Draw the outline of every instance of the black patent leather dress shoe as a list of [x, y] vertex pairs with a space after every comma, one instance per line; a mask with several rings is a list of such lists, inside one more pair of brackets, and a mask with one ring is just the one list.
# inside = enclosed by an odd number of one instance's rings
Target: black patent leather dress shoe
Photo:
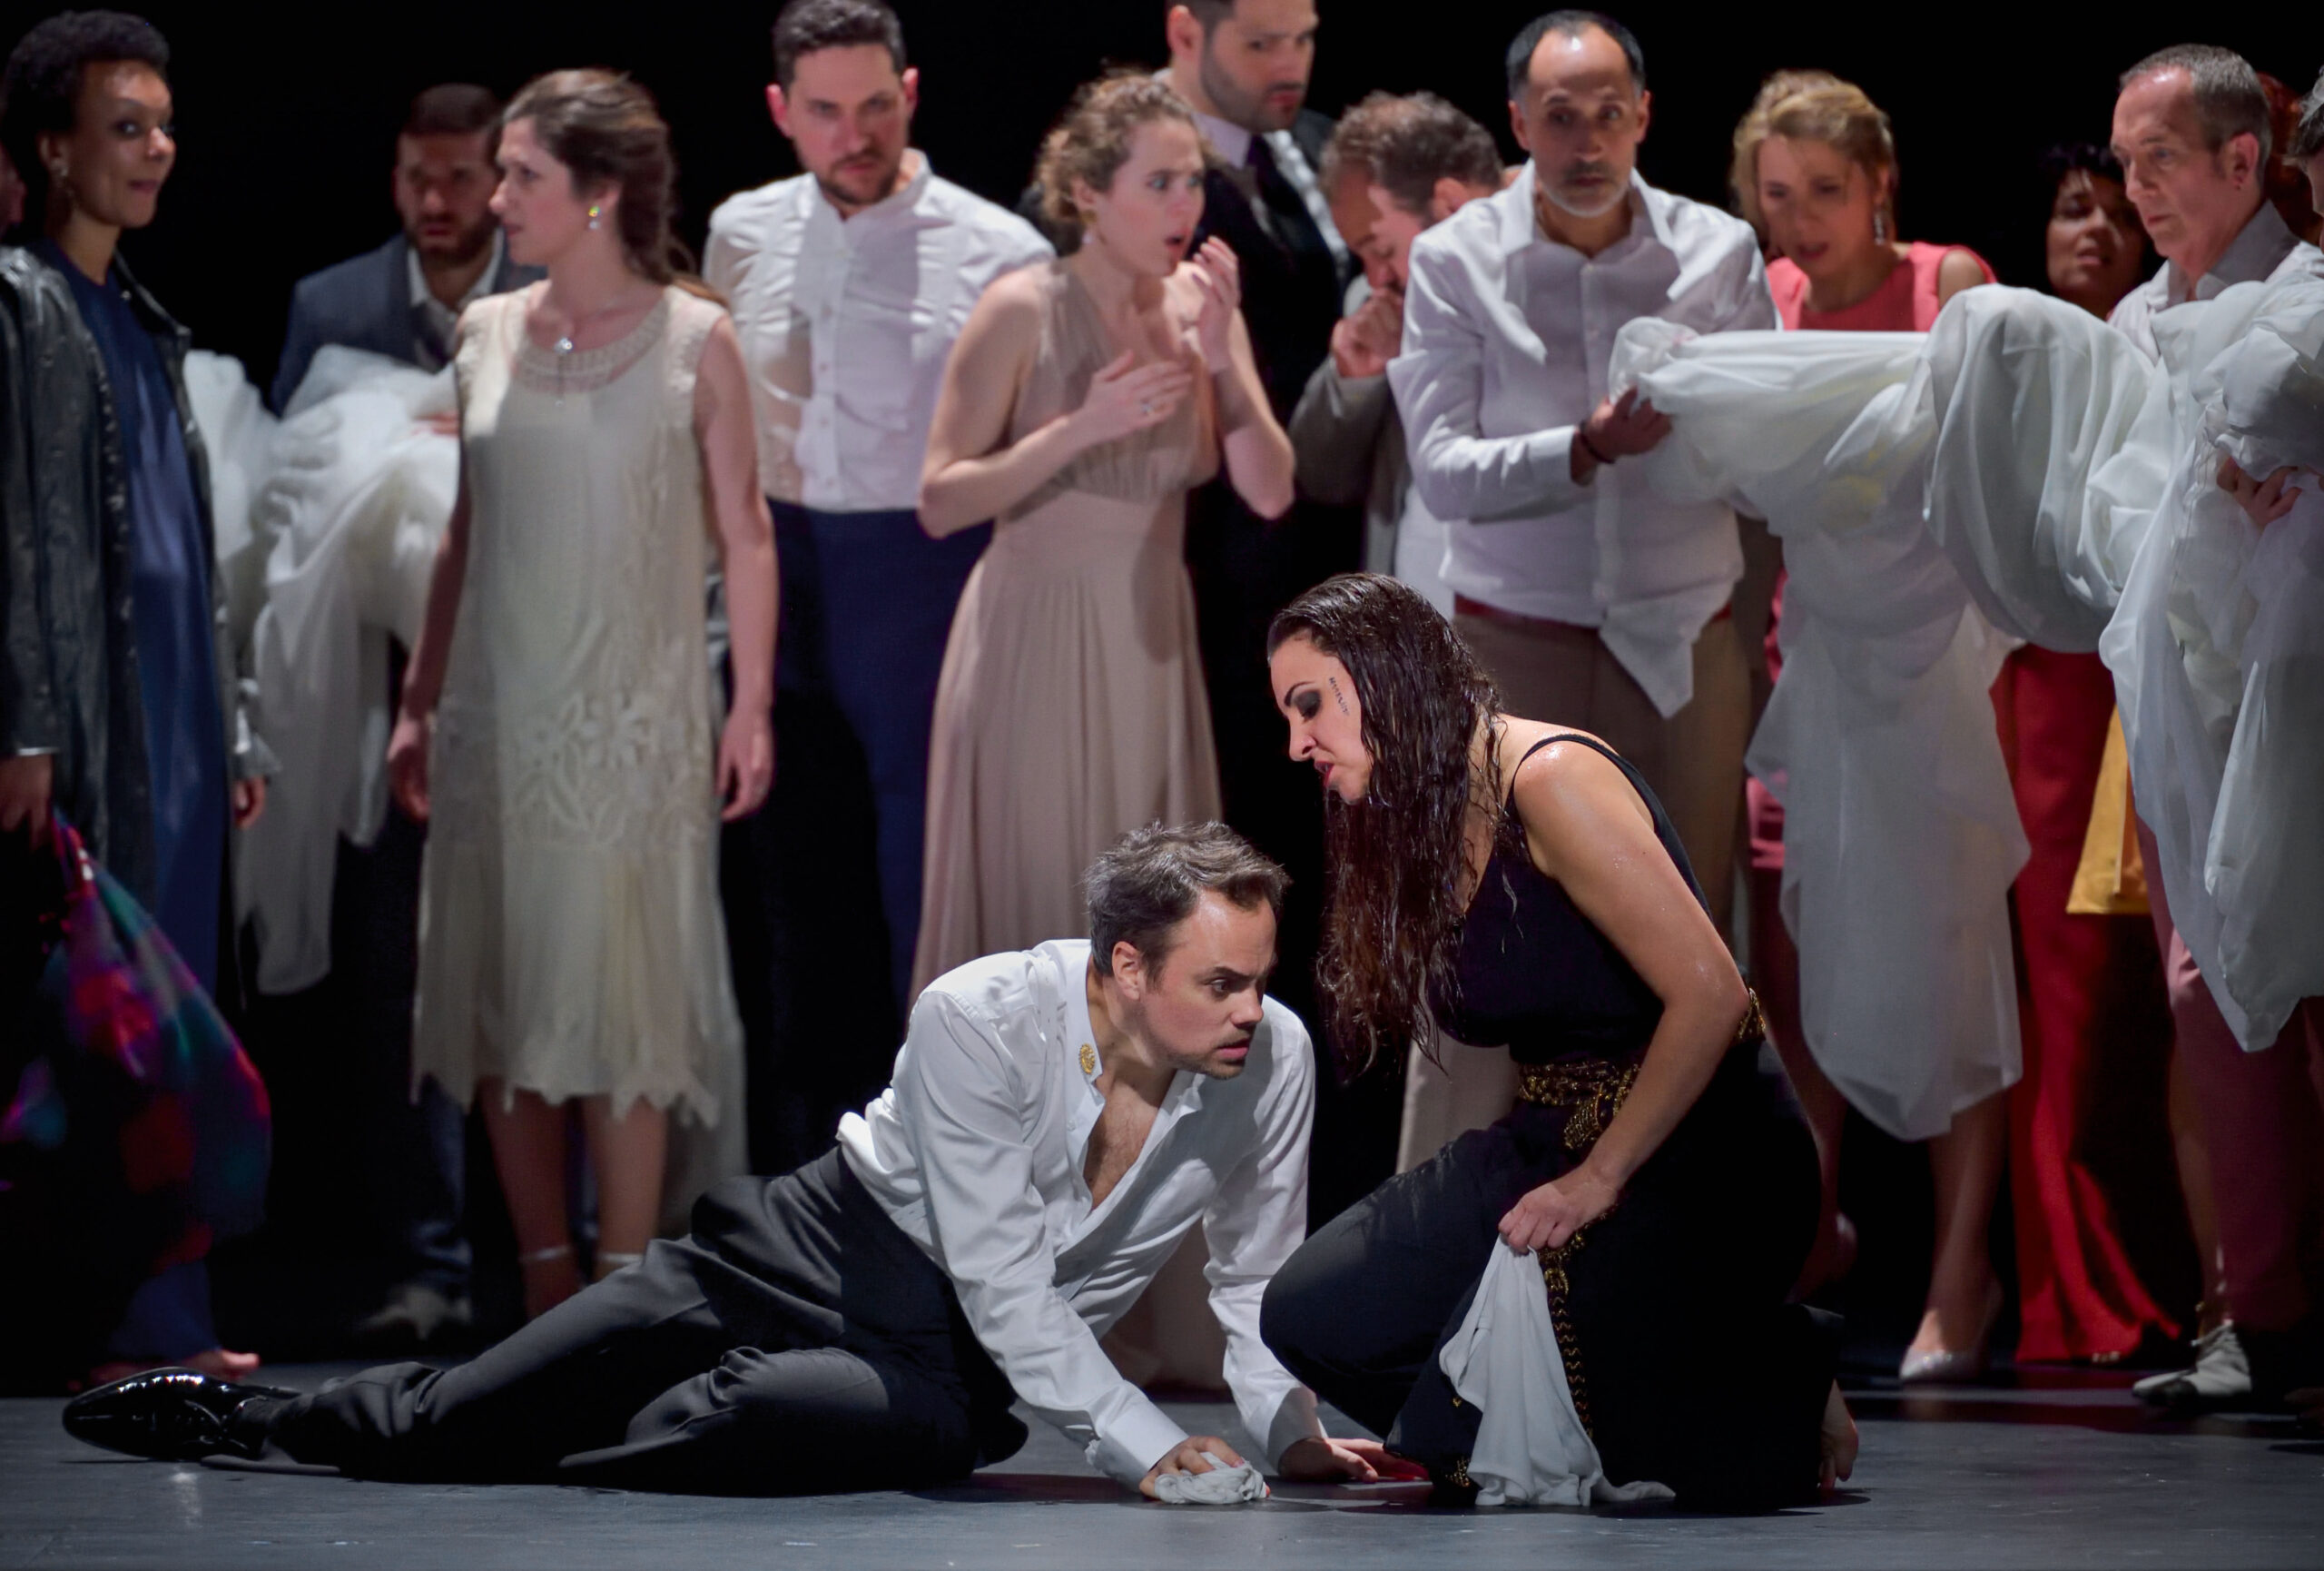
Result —
[[73, 1438], [104, 1448], [154, 1459], [190, 1460], [223, 1451], [255, 1457], [263, 1442], [232, 1433], [231, 1419], [247, 1405], [256, 1400], [291, 1398], [300, 1393], [273, 1388], [221, 1381], [182, 1367], [141, 1372], [81, 1394], [68, 1402], [62, 1412], [64, 1429]]

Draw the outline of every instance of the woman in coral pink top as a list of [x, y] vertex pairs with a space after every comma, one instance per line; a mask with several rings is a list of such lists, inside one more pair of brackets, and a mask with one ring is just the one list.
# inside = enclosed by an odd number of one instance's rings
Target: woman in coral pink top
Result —
[[[1788, 71], [1769, 77], [1735, 133], [1732, 181], [1740, 206], [1775, 253], [1767, 273], [1785, 328], [1830, 331], [1925, 331], [1954, 293], [1995, 279], [1991, 267], [1968, 249], [1900, 241], [1894, 219], [1898, 168], [1887, 117], [1856, 87], [1822, 72]], [[1980, 1363], [1998, 1291], [1985, 1248], [2007, 1135], [2004, 1099], [1995, 1093], [1960, 1110], [1950, 1130], [1928, 1141], [1936, 1182], [1936, 1241], [1926, 1312], [1903, 1366], [1906, 1379], [1939, 1378]], [[1823, 1225], [1800, 1285], [1804, 1289], [1844, 1273], [1854, 1252], [1854, 1230], [1836, 1209], [1837, 1156], [1846, 1103], [1810, 1051], [1802, 1030], [1797, 954], [1781, 914], [1782, 805], [1758, 778], [1748, 781], [1750, 814], [1751, 951], [1771, 1030], [1817, 1139], [1824, 1180]], [[1766, 645], [1771, 677], [1781, 669], [1776, 634], [1784, 591], [1779, 578]]]

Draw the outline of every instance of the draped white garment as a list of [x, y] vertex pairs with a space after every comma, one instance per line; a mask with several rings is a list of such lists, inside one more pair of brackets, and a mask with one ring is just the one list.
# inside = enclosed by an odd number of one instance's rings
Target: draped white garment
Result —
[[[1677, 341], [1664, 323], [1641, 323], [1617, 345], [1616, 364], [1679, 420], [1674, 440], [1649, 461], [1658, 486], [1752, 498], [1787, 538], [1886, 537], [1886, 547], [1836, 551], [1846, 604], [1859, 614], [1897, 599], [1896, 562], [1921, 563], [1921, 538], [1941, 552], [1977, 611], [2002, 633], [2062, 650], [2098, 649], [2114, 676], [2142, 818], [2154, 831], [2173, 919], [2229, 1023], [2248, 1050], [2269, 1045], [2299, 1000], [2324, 989], [2324, 504], [2312, 483], [2290, 516], [2260, 533], [2214, 481], [2222, 451], [2260, 475], [2283, 465], [2324, 469], [2324, 278], [2310, 274], [2238, 286], [2157, 317], [2160, 363], [2148, 364], [2122, 335], [2078, 310], [2034, 292], [1989, 286], [1956, 296], [1926, 336], [1801, 333]], [[1957, 875], [1840, 895], [1873, 908], [1962, 904]], [[1842, 654], [1906, 667], [1922, 625], [1900, 617], [1886, 634], [1871, 627]], [[1865, 836], [1852, 819], [1809, 829], [1788, 797], [1787, 860], [1813, 835], [1837, 835], [1826, 854], [1846, 865]], [[1950, 741], [1921, 734], [1922, 756], [1951, 781], [1967, 777]], [[1859, 934], [1862, 958], [1894, 968], [1919, 963]], [[1813, 1011], [1819, 969], [1802, 934], [1804, 1007]], [[1846, 738], [1808, 736], [1837, 761]]]
[[429, 374], [379, 355], [330, 345], [320, 351], [275, 434], [266, 469], [252, 478], [251, 548], [265, 562], [251, 635], [260, 722], [281, 740], [266, 811], [241, 838], [236, 888], [242, 914], [256, 916], [260, 990], [279, 994], [314, 985], [330, 971], [331, 908], [338, 838], [368, 846], [381, 829], [387, 805], [385, 755], [389, 728], [389, 637], [416, 645], [434, 558], [456, 497], [458, 440], [419, 422], [455, 409], [449, 371]]
[[1646, 1479], [1618, 1486], [1606, 1479], [1597, 1450], [1572, 1398], [1537, 1258], [1531, 1251], [1519, 1253], [1496, 1240], [1467, 1317], [1439, 1353], [1439, 1362], [1458, 1397], [1479, 1409], [1479, 1428], [1467, 1467], [1482, 1506], [1583, 1506], [1671, 1499], [1669, 1487]]
[[1613, 359], [1616, 387], [1638, 386], [1674, 420], [1673, 435], [1647, 461], [1649, 480], [1673, 499], [1729, 500], [1764, 517], [1783, 541], [1789, 577], [1780, 632], [1785, 665], [1746, 762], [1786, 805], [1782, 913], [1799, 949], [1803, 1034], [1823, 1071], [1865, 1116], [1901, 1140], [1942, 1134], [1958, 1112], [2014, 1083], [2022, 1066], [2007, 891], [2027, 855], [1988, 694], [2009, 646], [1972, 604], [1959, 574], [1920, 522], [1918, 499], [1936, 440], [1921, 334], [1747, 331], [1696, 339], [1665, 322], [1643, 322], [1624, 331]]

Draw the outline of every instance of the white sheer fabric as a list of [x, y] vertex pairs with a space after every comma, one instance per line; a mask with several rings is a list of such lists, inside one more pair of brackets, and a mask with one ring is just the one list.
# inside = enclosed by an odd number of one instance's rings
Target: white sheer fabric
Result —
[[[2154, 833], [2173, 920], [2230, 1026], [2248, 1051], [2270, 1046], [2299, 1001], [2324, 988], [2324, 509], [2315, 476], [2324, 459], [2324, 278], [2237, 285], [2208, 301], [2156, 318], [2160, 388], [2166, 389], [2176, 438], [2142, 548], [2132, 564], [2100, 651], [2114, 673], [2141, 816]], [[2299, 505], [2262, 533], [2214, 480], [2222, 450], [2257, 475], [2288, 464], [2310, 471]]]
[[1648, 1479], [1615, 1486], [1604, 1477], [1600, 1458], [1573, 1402], [1536, 1255], [1495, 1243], [1467, 1317], [1439, 1353], [1439, 1363], [1459, 1398], [1477, 1408], [1481, 1421], [1467, 1467], [1481, 1506], [1580, 1506], [1673, 1499], [1669, 1487]]
[[2007, 891], [2027, 856], [1988, 694], [2008, 646], [1973, 605], [1958, 573], [1920, 521], [1919, 498], [1937, 441], [1920, 334], [1754, 331], [1698, 338], [1657, 322], [1624, 332], [1614, 358], [1616, 386], [1637, 385], [1674, 420], [1674, 434], [1646, 462], [1655, 489], [1675, 499], [1726, 499], [1766, 518], [1783, 541], [1790, 577], [1780, 632], [1785, 665], [1746, 762], [1786, 805], [1783, 916], [1799, 948], [1803, 1033], [1823, 1071], [1866, 1117], [1901, 1140], [1942, 1134], [1956, 1112], [2014, 1083], [2022, 1063]]
[[260, 990], [279, 994], [314, 985], [330, 971], [331, 908], [338, 839], [365, 846], [378, 835], [387, 807], [385, 754], [389, 728], [389, 637], [416, 643], [434, 556], [452, 508], [458, 478], [458, 440], [421, 422], [455, 408], [449, 371], [432, 375], [379, 355], [331, 345], [320, 351], [281, 422], [251, 510], [251, 537], [266, 565], [251, 636], [260, 719], [280, 758], [264, 815], [241, 839], [237, 889], [243, 914], [256, 917]]
[[[2263, 536], [2215, 484], [2222, 451], [2260, 475], [2283, 465], [2324, 468], [2324, 277], [2296, 272], [2165, 311], [2153, 323], [2162, 361], [2149, 365], [2121, 334], [2055, 299], [1999, 286], [1966, 291], [1949, 303], [1925, 341], [1898, 334], [1886, 361], [1866, 334], [1731, 335], [1679, 342], [1663, 323], [1625, 330], [1615, 361], [1679, 420], [1675, 439], [1649, 462], [1657, 482], [1689, 496], [1726, 489], [1767, 509], [1791, 553], [1806, 537], [1893, 536], [1884, 549], [1835, 553], [1846, 609], [1866, 636], [1832, 645], [1852, 689], [1868, 672], [1909, 670], [1937, 624], [1903, 615], [1926, 540], [1952, 565], [1964, 592], [2000, 632], [2062, 649], [2098, 648], [2115, 677], [2141, 815], [2153, 831], [2175, 923], [2238, 1039], [2253, 1050], [2271, 1042], [2294, 1003], [2324, 989], [2324, 504], [2312, 489]], [[1965, 905], [1964, 874], [1929, 863], [1913, 883], [1869, 889], [1846, 877], [1866, 906]], [[1956, 785], [1985, 776], [1925, 731], [1922, 756]], [[1852, 818], [1830, 828], [1841, 864], [1866, 835]], [[1904, 953], [1856, 934], [1866, 959], [1912, 964]], [[1809, 744], [1841, 753], [1846, 738], [1807, 732]], [[1825, 558], [1820, 542], [1793, 561], [1796, 596], [1801, 564]], [[1802, 974], [1811, 1023], [1818, 981]], [[1811, 844], [1819, 832], [1801, 825], [1787, 845]]]

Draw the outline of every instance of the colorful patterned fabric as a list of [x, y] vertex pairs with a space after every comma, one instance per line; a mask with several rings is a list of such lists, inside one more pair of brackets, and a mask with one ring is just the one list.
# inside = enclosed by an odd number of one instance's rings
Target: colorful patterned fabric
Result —
[[78, 1216], [88, 1264], [103, 1277], [133, 1281], [205, 1255], [215, 1240], [251, 1230], [261, 1218], [271, 1146], [271, 1118], [266, 1089], [233, 1033], [148, 914], [88, 855], [77, 832], [58, 814], [52, 821], [64, 893], [44, 971], [29, 1013], [34, 1044], [0, 1123], [0, 1184], [53, 1184]]

